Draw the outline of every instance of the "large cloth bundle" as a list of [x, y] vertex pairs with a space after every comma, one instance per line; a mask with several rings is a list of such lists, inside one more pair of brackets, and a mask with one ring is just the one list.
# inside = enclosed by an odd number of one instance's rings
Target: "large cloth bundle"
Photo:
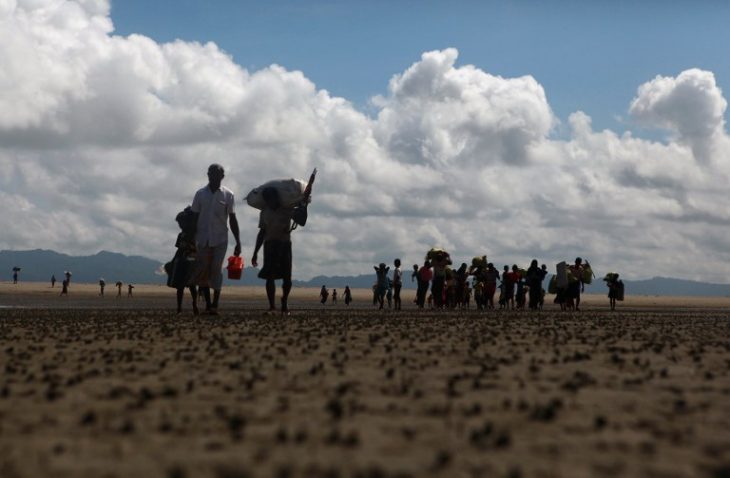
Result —
[[255, 188], [249, 192], [245, 199], [249, 206], [253, 207], [260, 210], [266, 206], [263, 196], [264, 189], [271, 187], [278, 191], [281, 206], [286, 207], [291, 207], [295, 206], [304, 200], [307, 182], [292, 178], [290, 179], [278, 179], [269, 181]]
[[441, 248], [431, 248], [426, 255], [426, 260], [433, 261], [440, 261], [445, 259], [450, 258], [450, 254], [445, 250]]
[[593, 273], [592, 269], [590, 265], [584, 265], [583, 268], [582, 275], [581, 279], [583, 283], [589, 285], [592, 283], [593, 277]]
[[193, 274], [195, 270], [195, 256], [180, 256], [173, 259], [173, 260], [164, 265], [164, 269], [168, 275], [167, 286], [176, 289], [186, 287], [190, 285]]
[[557, 276], [553, 274], [549, 282], [548, 289], [548, 293], [553, 294], [557, 294], [558, 290], [557, 283]]
[[487, 256], [485, 255], [483, 256], [477, 256], [473, 257], [472, 262], [472, 267], [477, 268], [486, 268], [488, 263], [487, 260]]
[[604, 276], [603, 281], [610, 282], [616, 281], [618, 279], [619, 275], [618, 273], [610, 272], [609, 272]]
[[569, 272], [567, 263], [564, 261], [556, 264], [557, 288], [567, 288], [569, 281], [568, 276], [568, 272]]

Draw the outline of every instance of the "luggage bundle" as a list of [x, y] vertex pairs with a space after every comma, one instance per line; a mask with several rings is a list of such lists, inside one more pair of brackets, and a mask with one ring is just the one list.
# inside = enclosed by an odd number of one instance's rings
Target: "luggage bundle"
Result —
[[613, 282], [617, 280], [620, 274], [612, 272], [609, 272], [604, 276], [603, 281], [609, 282]]
[[426, 260], [432, 261], [442, 261], [445, 259], [450, 259], [450, 254], [445, 250], [441, 248], [434, 247], [429, 250], [426, 255]]
[[552, 275], [552, 276], [549, 282], [548, 289], [548, 293], [553, 294], [557, 294], [558, 290], [557, 283], [557, 275]]
[[488, 263], [487, 260], [487, 256], [485, 255], [483, 256], [477, 256], [473, 257], [472, 262], [472, 267], [475, 268], [486, 268]]
[[263, 196], [264, 189], [269, 188], [275, 188], [278, 192], [281, 206], [286, 207], [293, 207], [305, 200], [306, 196], [305, 192], [307, 187], [307, 182], [300, 180], [292, 178], [288, 179], [278, 179], [269, 181], [251, 190], [248, 194], [245, 199], [249, 206], [253, 207], [260, 210], [266, 206]]
[[569, 281], [569, 271], [567, 263], [564, 260], [556, 265], [556, 288], [567, 288]]
[[591, 267], [590, 264], [586, 263], [583, 267], [582, 275], [581, 279], [584, 284], [589, 285], [592, 283], [593, 277], [593, 272]]
[[196, 256], [177, 256], [172, 260], [164, 265], [164, 269], [168, 276], [167, 282], [167, 286], [176, 289], [189, 286], [195, 269]]

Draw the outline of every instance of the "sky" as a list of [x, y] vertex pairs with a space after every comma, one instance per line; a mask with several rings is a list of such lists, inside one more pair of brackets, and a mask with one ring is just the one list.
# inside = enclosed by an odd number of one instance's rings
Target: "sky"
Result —
[[0, 249], [47, 248], [76, 255], [108, 250], [166, 260], [174, 254], [175, 216], [204, 184], [207, 165], [217, 161], [227, 168], [225, 184], [235, 192], [246, 260], [250, 259], [257, 226], [257, 213], [241, 200], [250, 189], [274, 177], [306, 177], [315, 166], [320, 172], [307, 226], [294, 233], [295, 276], [369, 273], [373, 264], [399, 257], [407, 264], [419, 262], [432, 245], [449, 249], [457, 263], [485, 253], [496, 264], [528, 264], [533, 257], [548, 264], [583, 256], [601, 273], [617, 270], [630, 279], [665, 276], [730, 283], [730, 261], [726, 237], [730, 214], [725, 207], [730, 166], [730, 143], [725, 126], [730, 69], [722, 54], [730, 33], [723, 23], [730, 9], [726, 2], [238, 2], [62, 0], [0, 0], [0, 198], [6, 206], [0, 218]]

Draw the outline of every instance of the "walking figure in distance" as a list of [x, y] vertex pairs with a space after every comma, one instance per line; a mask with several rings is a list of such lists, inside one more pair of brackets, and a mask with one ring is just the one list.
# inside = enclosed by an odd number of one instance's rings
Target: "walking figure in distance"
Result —
[[395, 310], [401, 310], [401, 291], [403, 283], [403, 274], [401, 268], [401, 259], [395, 259], [394, 264], [394, 269], [392, 282], [393, 286], [393, 292], [394, 306]]
[[572, 276], [572, 282], [569, 283], [568, 290], [569, 305], [574, 300], [575, 311], [580, 311], [581, 294], [584, 290], [582, 257], [576, 257], [574, 265], [568, 266]]
[[389, 287], [389, 279], [388, 277], [389, 267], [387, 267], [385, 263], [380, 263], [379, 266], [373, 266], [376, 273], [376, 291], [375, 296], [380, 310], [384, 309], [384, 302], [385, 296]]
[[348, 287], [350, 286], [346, 286], [344, 292], [344, 301], [346, 306], [350, 306], [349, 305], [352, 301], [352, 297], [350, 288]]

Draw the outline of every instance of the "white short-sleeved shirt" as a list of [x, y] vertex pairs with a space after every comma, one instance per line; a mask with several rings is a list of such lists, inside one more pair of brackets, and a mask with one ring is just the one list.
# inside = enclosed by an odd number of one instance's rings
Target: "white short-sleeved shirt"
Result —
[[235, 213], [234, 204], [234, 194], [228, 189], [223, 186], [213, 193], [207, 185], [197, 191], [194, 197], [191, 209], [194, 212], [199, 214], [197, 223], [196, 242], [199, 247], [214, 247], [228, 242], [228, 215]]
[[402, 285], [402, 271], [400, 267], [396, 267], [394, 270], [393, 277], [393, 284], [396, 285]]

